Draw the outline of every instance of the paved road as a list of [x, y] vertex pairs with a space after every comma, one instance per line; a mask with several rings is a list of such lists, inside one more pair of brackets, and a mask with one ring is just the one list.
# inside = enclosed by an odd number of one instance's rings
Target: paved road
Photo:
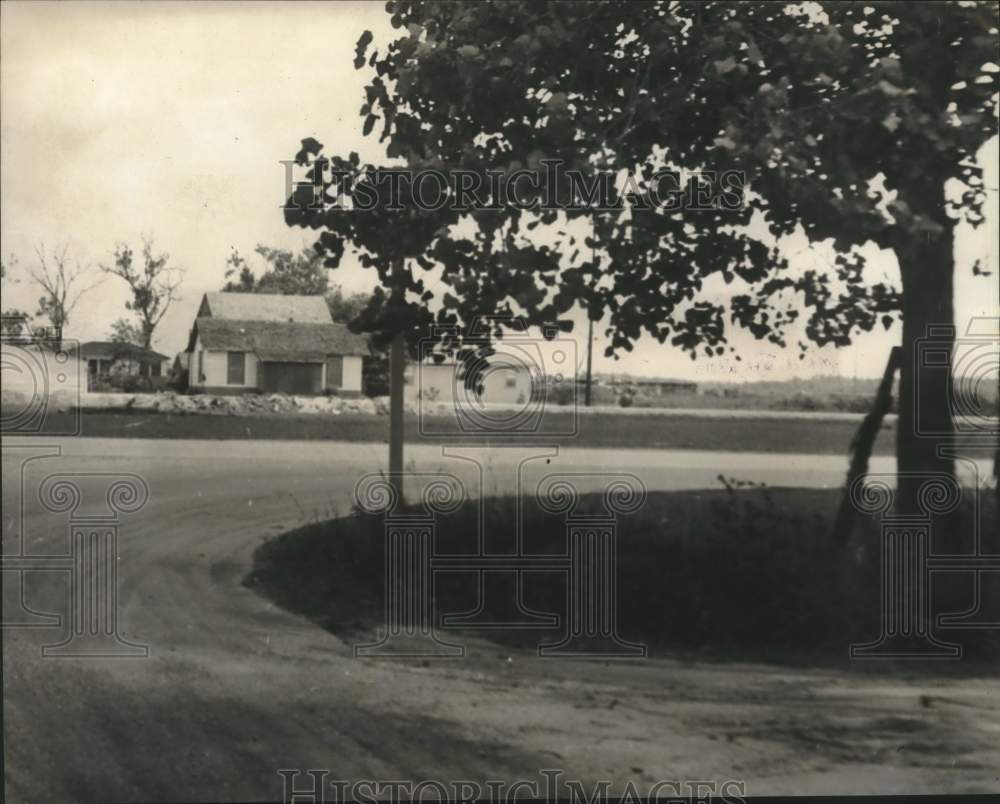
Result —
[[[150, 646], [148, 659], [41, 659], [40, 646], [59, 641], [66, 628], [8, 628], [3, 634], [5, 790], [10, 801], [266, 800], [282, 796], [280, 768], [322, 768], [341, 779], [538, 779], [541, 768], [563, 768], [566, 778], [629, 780], [647, 784], [658, 779], [746, 779], [749, 793], [824, 792], [984, 791], [1000, 789], [996, 737], [999, 688], [993, 681], [895, 681], [833, 673], [747, 666], [702, 666], [655, 659], [628, 664], [540, 660], [479, 642], [468, 659], [455, 662], [376, 662], [354, 659], [351, 646], [246, 589], [241, 583], [258, 544], [297, 523], [348, 511], [356, 478], [381, 467], [385, 445], [350, 443], [164, 441], [4, 439], [4, 552], [37, 555], [67, 554], [67, 516], [50, 514], [39, 505], [38, 486], [50, 473], [137, 473], [147, 481], [152, 497], [141, 510], [122, 519], [118, 564], [120, 629], [128, 639]], [[650, 489], [718, 487], [717, 474], [776, 485], [820, 486], [840, 483], [845, 461], [835, 457], [579, 449], [535, 458], [528, 471], [635, 472]], [[67, 573], [35, 572], [25, 581], [25, 601], [37, 612], [67, 612]], [[484, 486], [488, 492], [511, 492], [523, 451], [497, 448], [487, 457]], [[416, 470], [453, 470], [475, 489], [475, 466], [422, 446], [410, 452]], [[20, 610], [15, 575], [5, 574], [4, 615]], [[925, 753], [900, 754], [898, 740], [916, 729]], [[890, 470], [892, 462], [876, 460], [872, 470]], [[941, 702], [921, 707], [921, 695]]]

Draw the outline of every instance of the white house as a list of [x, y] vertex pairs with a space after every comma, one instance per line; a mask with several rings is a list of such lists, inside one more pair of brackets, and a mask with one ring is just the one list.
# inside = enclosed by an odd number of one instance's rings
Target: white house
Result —
[[205, 294], [190, 334], [187, 351], [189, 355], [188, 385], [191, 389], [213, 393], [282, 392], [292, 394], [318, 394], [328, 392], [344, 395], [359, 395], [362, 391], [362, 363], [369, 350], [366, 337], [350, 332], [345, 325], [333, 322], [323, 297], [220, 292]]
[[169, 371], [170, 361], [168, 357], [153, 350], [148, 350], [134, 344], [103, 341], [90, 341], [80, 345], [78, 349], [72, 350], [73, 354], [87, 365], [88, 386], [92, 389], [94, 385], [102, 379], [116, 373], [149, 379], [165, 377]]

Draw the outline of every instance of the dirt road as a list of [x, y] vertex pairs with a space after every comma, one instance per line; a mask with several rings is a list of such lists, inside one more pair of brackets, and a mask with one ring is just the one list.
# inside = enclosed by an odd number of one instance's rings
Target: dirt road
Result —
[[[211, 442], [29, 438], [3, 440], [4, 555], [16, 553], [22, 532], [26, 554], [67, 554], [67, 521], [40, 508], [37, 486], [49, 473], [139, 473], [148, 483], [152, 498], [140, 511], [123, 517], [118, 561], [120, 628], [127, 638], [150, 646], [148, 659], [42, 659], [39, 646], [60, 641], [66, 628], [10, 628], [3, 633], [5, 771], [7, 799], [14, 802], [269, 800], [283, 795], [278, 769], [328, 769], [330, 779], [437, 780], [535, 779], [544, 768], [562, 768], [565, 778], [649, 784], [659, 779], [745, 780], [747, 794], [1000, 791], [1000, 684], [996, 680], [912, 679], [746, 665], [699, 665], [658, 657], [627, 663], [542, 660], [479, 642], [463, 661], [380, 661], [354, 659], [351, 645], [262, 599], [241, 585], [255, 548], [264, 540], [305, 521], [347, 512], [355, 479], [380, 466], [384, 445], [288, 442]], [[841, 482], [842, 458], [717, 453], [629, 451], [569, 450], [550, 458], [552, 465], [575, 471], [632, 470], [651, 488], [717, 487], [717, 474], [781, 485], [823, 485]], [[66, 612], [68, 585], [65, 572], [29, 573], [24, 600], [37, 612]], [[486, 491], [508, 491], [517, 457], [498, 449], [488, 463]], [[409, 453], [418, 469], [432, 470], [460, 465], [428, 446]], [[18, 609], [10, 572], [5, 572], [4, 612]]]

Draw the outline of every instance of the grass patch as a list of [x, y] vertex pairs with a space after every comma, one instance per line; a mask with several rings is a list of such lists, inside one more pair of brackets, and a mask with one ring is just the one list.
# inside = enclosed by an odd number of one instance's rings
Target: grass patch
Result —
[[[623, 637], [649, 644], [652, 654], [690, 655], [698, 658], [846, 666], [849, 644], [872, 640], [879, 632], [880, 535], [877, 521], [861, 520], [854, 542], [848, 548], [833, 544], [828, 533], [840, 494], [836, 491], [729, 487], [721, 491], [652, 493], [641, 510], [619, 520], [619, 623]], [[274, 539], [258, 549], [247, 585], [284, 607], [308, 617], [349, 641], [363, 641], [382, 621], [384, 567], [383, 522], [379, 517], [356, 515], [309, 526]], [[964, 644], [967, 661], [932, 663], [936, 672], [964, 672], [1000, 658], [1000, 635], [995, 631], [941, 632], [942, 637]], [[469, 553], [475, 549], [478, 515], [475, 502], [438, 521], [437, 553]], [[527, 503], [524, 522], [528, 552], [559, 553], [567, 549], [564, 521]], [[558, 613], [565, 609], [565, 580], [559, 573], [533, 572], [525, 574], [525, 603], [535, 610]], [[472, 610], [478, 602], [473, 574], [438, 576], [435, 609], [438, 615]], [[936, 576], [933, 598], [937, 611], [959, 611], [971, 606], [971, 577], [965, 573]], [[935, 526], [935, 552], [968, 552], [972, 510], [967, 505], [949, 522]], [[484, 500], [490, 546], [495, 550], [498, 522], [513, 531], [514, 501], [510, 497]], [[490, 631], [478, 635], [527, 648], [556, 639], [557, 633]], [[1000, 551], [995, 496], [984, 493], [983, 531], [993, 552]], [[598, 511], [600, 499], [588, 495], [583, 507]], [[855, 663], [873, 669], [886, 669], [886, 662]], [[917, 670], [917, 663], [903, 662], [904, 671]]]
[[[746, 418], [710, 419], [679, 415], [622, 415], [610, 412], [579, 415], [577, 434], [547, 438], [545, 443], [557, 443], [563, 446], [780, 452], [845, 455], [859, 422], [820, 420], [778, 420]], [[362, 414], [321, 415], [317, 414], [238, 416], [210, 414], [182, 414], [141, 411], [85, 411], [79, 414], [48, 412], [41, 435], [76, 431], [78, 423], [83, 437], [173, 439], [334, 440], [384, 443], [388, 441], [388, 417]], [[555, 432], [569, 432], [571, 413], [555, 409], [546, 413], [546, 424]], [[875, 454], [893, 454], [895, 435], [893, 424], [885, 426], [875, 444]], [[410, 414], [405, 421], [407, 443], [441, 443], [421, 436], [418, 418]], [[445, 419], [434, 427], [434, 431], [444, 430]]]

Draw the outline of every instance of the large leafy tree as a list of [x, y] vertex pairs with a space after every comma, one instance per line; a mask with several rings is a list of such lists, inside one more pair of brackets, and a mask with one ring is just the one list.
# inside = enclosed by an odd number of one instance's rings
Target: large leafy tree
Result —
[[[477, 313], [515, 311], [536, 323], [554, 320], [578, 303], [609, 326], [610, 351], [627, 349], [644, 333], [695, 354], [723, 354], [736, 327], [783, 346], [793, 323], [805, 319], [803, 343], [846, 345], [861, 331], [903, 319], [898, 456], [901, 471], [952, 471], [951, 460], [938, 454], [939, 439], [916, 437], [917, 391], [924, 428], [944, 435], [951, 429], [946, 370], [918, 366], [917, 343], [926, 335], [947, 349], [952, 343], [955, 223], [981, 224], [984, 193], [976, 152], [996, 134], [997, 4], [988, 3], [684, 3], [388, 3], [386, 9], [402, 35], [381, 52], [368, 53], [370, 35], [359, 41], [356, 66], [374, 71], [361, 112], [366, 133], [377, 129], [390, 155], [413, 168], [463, 169], [484, 176], [488, 170], [543, 169], [547, 157], [592, 176], [609, 169], [628, 176], [629, 201], [607, 212], [531, 213], [523, 204], [465, 216], [474, 233], [425, 219], [416, 265], [437, 266], [453, 291], [438, 298], [438, 319], [464, 322]], [[686, 213], [643, 202], [662, 169], [740, 171], [746, 176], [745, 206]], [[792, 271], [775, 244], [795, 232], [837, 251], [829, 273]], [[329, 210], [289, 221], [325, 230], [318, 247], [332, 247], [334, 263], [346, 240], [357, 244], [356, 216]], [[869, 243], [893, 252], [900, 265], [900, 286], [867, 281], [861, 249]], [[569, 218], [583, 215], [593, 220], [583, 249]], [[409, 326], [413, 319], [372, 317], [371, 324]], [[913, 487], [903, 481], [903, 505], [910, 505]], [[733, 286], [724, 296], [709, 291], [720, 282]], [[533, 237], [528, 229], [541, 223], [547, 238]], [[565, 199], [572, 186], [556, 186]]]
[[110, 329], [109, 334], [111, 342], [116, 344], [137, 346], [141, 347], [143, 343], [143, 336], [141, 328], [133, 321], [123, 318], [119, 318], [112, 323]]
[[254, 250], [264, 263], [264, 269], [258, 276], [244, 257], [234, 249], [227, 261], [226, 283], [222, 290], [229, 292], [273, 293], [291, 295], [325, 295], [329, 289], [327, 271], [323, 264], [322, 256], [312, 249], [306, 249], [299, 253], [258, 244]]

